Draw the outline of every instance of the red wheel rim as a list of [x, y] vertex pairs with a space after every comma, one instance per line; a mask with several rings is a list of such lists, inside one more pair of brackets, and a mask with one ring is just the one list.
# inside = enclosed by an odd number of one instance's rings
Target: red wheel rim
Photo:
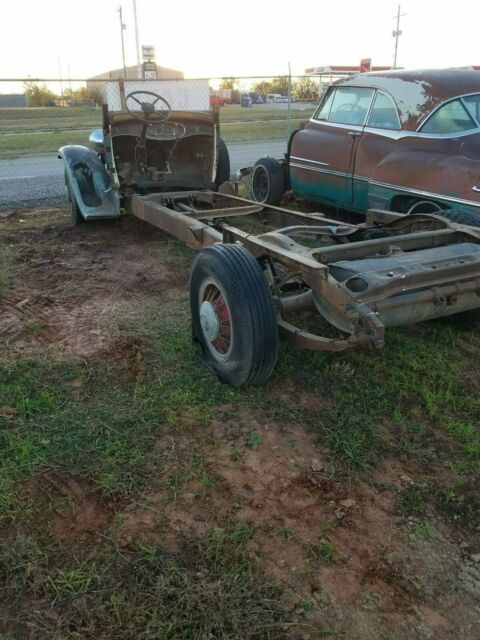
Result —
[[215, 336], [210, 336], [204, 331], [205, 336], [211, 345], [219, 354], [223, 355], [227, 354], [230, 348], [232, 334], [230, 313], [225, 299], [221, 291], [215, 284], [209, 283], [204, 289], [201, 303], [209, 303], [218, 323]]

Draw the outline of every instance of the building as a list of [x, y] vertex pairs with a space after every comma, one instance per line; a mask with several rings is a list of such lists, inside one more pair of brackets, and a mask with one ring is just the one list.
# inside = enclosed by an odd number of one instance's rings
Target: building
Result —
[[[142, 70], [145, 64], [154, 65], [156, 73], [156, 79], [161, 80], [173, 80], [184, 79], [184, 75], [182, 71], [163, 67], [152, 62], [148, 62], [142, 64]], [[95, 81], [115, 80], [124, 79], [125, 77], [123, 67], [118, 69], [107, 71], [87, 79], [87, 83], [95, 83]], [[137, 80], [137, 65], [133, 66], [127, 66], [125, 70], [126, 72], [126, 79], [131, 80]]]
[[0, 94], [0, 108], [25, 108], [28, 106], [28, 102], [26, 94]]

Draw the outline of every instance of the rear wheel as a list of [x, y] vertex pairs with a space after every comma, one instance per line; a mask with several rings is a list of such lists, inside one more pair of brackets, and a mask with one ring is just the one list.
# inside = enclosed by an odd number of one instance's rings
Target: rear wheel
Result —
[[453, 209], [446, 209], [438, 212], [438, 215], [458, 224], [467, 225], [476, 227], [480, 227], [480, 215], [477, 215], [468, 211], [465, 211]]
[[421, 214], [440, 213], [441, 209], [440, 205], [434, 202], [425, 200], [417, 200], [406, 210], [407, 215], [417, 214]]
[[285, 174], [282, 166], [278, 160], [268, 157], [260, 159], [255, 163], [251, 179], [251, 194], [253, 199], [261, 203], [276, 205], [280, 203], [286, 188]]
[[273, 298], [265, 277], [258, 263], [252, 254], [244, 248], [236, 245], [212, 245], [198, 253], [193, 263], [190, 282], [190, 301], [192, 320], [193, 337], [198, 346], [202, 361], [222, 382], [237, 386], [264, 382], [269, 376], [276, 362], [278, 347], [278, 328]]

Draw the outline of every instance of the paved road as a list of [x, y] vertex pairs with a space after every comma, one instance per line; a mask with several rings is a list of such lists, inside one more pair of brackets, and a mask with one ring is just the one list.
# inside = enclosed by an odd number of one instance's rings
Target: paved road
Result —
[[[63, 172], [63, 163], [53, 154], [40, 154], [13, 159], [0, 160], [0, 212], [17, 208], [57, 205], [65, 203]], [[240, 168], [253, 164], [260, 156], [267, 155], [281, 157], [286, 149], [286, 142], [282, 140], [263, 140], [228, 144], [230, 154], [232, 175]]]

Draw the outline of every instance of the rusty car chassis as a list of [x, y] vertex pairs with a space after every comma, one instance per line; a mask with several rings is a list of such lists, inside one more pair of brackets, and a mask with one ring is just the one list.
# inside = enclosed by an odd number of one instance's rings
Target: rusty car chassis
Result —
[[[480, 229], [457, 224], [433, 214], [404, 215], [380, 210], [370, 210], [364, 223], [352, 224], [327, 218], [322, 213], [304, 213], [255, 202], [232, 195], [207, 191], [180, 191], [132, 196], [132, 210], [135, 216], [174, 236], [199, 253], [194, 260], [190, 285], [193, 331], [205, 364], [223, 381], [236, 385], [262, 382], [269, 376], [276, 360], [278, 335], [299, 347], [323, 351], [341, 351], [363, 345], [384, 346], [386, 328], [449, 315], [480, 307]], [[338, 331], [334, 337], [319, 335], [294, 324], [290, 317], [304, 310], [315, 310]], [[232, 344], [236, 342], [236, 353], [232, 353]], [[245, 366], [237, 365], [240, 360], [247, 362]], [[241, 313], [235, 311], [239, 304]]]

